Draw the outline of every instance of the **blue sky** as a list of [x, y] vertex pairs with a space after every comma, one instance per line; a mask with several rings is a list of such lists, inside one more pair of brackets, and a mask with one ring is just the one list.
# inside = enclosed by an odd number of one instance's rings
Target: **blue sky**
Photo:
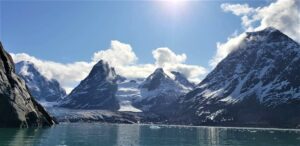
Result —
[[[188, 57], [186, 62], [207, 67], [210, 59], [216, 52], [216, 43], [226, 41], [228, 37], [237, 30], [241, 31], [240, 19], [233, 15], [223, 12], [219, 5], [227, 1], [194, 1], [186, 2], [181, 6], [173, 6], [173, 3], [168, 1], [163, 2], [153, 1], [94, 1], [86, 2], [80, 1], [74, 2], [66, 1], [62, 2], [54, 1], [41, 2], [33, 1], [27, 1], [23, 2], [17, 1], [1, 1], [1, 40], [7, 50], [14, 53], [27, 53], [38, 58], [65, 63], [76, 61], [85, 61], [89, 60], [94, 52], [108, 48], [111, 40], [118, 40], [122, 42], [130, 44], [138, 57], [140, 63], [146, 63], [153, 62], [151, 51], [159, 47], [166, 47], [170, 48], [177, 53], [185, 53]], [[254, 2], [252, 1], [238, 1], [241, 3], [247, 3], [251, 6], [255, 6], [265, 5], [267, 1]]]
[[15, 62], [26, 60], [33, 62], [39, 71], [49, 79], [57, 79], [69, 93], [81, 80], [85, 78], [95, 63], [101, 59], [106, 60], [110, 65], [115, 67], [118, 74], [131, 78], [144, 78], [151, 74], [157, 67], [163, 67], [170, 76], [170, 71], [177, 71], [183, 73], [189, 80], [199, 83], [216, 65], [220, 61], [236, 48], [245, 35], [244, 31], [256, 31], [271, 26], [280, 30], [300, 43], [300, 1], [294, 0], [253, 0], [249, 1], [235, 0], [228, 1], [224, 0], [212, 0], [190, 1], [176, 0], [154, 1], [139, 1], [135, 0], [125, 1], [54, 1], [48, 0], [44, 1], [14, 0], [12, 1], [1, 1], [0, 38], [6, 50], [10, 52]]

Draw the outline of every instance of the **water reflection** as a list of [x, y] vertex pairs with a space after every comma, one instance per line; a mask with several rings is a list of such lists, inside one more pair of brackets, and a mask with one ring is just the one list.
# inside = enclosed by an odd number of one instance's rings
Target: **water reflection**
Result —
[[57, 145], [62, 146], [98, 146], [96, 145], [103, 146], [111, 146], [116, 145], [116, 139], [118, 131], [117, 130], [117, 125], [101, 124], [88, 123], [86, 124], [78, 123], [76, 124], [67, 124], [59, 125], [56, 127], [50, 129], [47, 134], [47, 138], [46, 136], [41, 143], [40, 143], [36, 145], [43, 146], [48, 146], [46, 145], [53, 146]]
[[27, 129], [7, 128], [1, 128], [0, 131], [0, 145], [3, 146], [31, 146], [35, 143], [39, 142], [45, 130], [35, 129], [31, 128]]
[[118, 128], [117, 135], [117, 146], [139, 146], [140, 132], [140, 126], [138, 125], [129, 125], [119, 124], [121, 125], [117, 125], [117, 130]]
[[213, 127], [211, 128], [198, 128], [197, 130], [197, 134], [195, 135], [198, 135], [198, 144], [215, 145], [219, 144], [220, 131], [221, 130]]
[[83, 123], [78, 123], [74, 124], [61, 124], [51, 128], [33, 129], [0, 129], [0, 146], [222, 146], [226, 145], [241, 146], [299, 146], [300, 142], [300, 132], [294, 131], [287, 131], [255, 129], [227, 128], [205, 127], [166, 126], [163, 126], [159, 129], [151, 129], [149, 125], [123, 125]]

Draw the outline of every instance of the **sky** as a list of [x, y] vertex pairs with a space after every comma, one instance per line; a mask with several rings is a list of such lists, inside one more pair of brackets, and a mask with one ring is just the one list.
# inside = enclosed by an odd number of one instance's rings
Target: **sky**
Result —
[[300, 32], [299, 5], [299, 1], [293, 0], [268, 0], [252, 1], [233, 0], [229, 1], [223, 0], [212, 0], [186, 1], [182, 0], [144, 1], [133, 0], [115, 1], [53, 1], [49, 0], [45, 1], [14, 0], [10, 1], [0, 0], [0, 39], [5, 48], [12, 56], [15, 62], [25, 60], [31, 61], [36, 65], [40, 72], [50, 79], [57, 79], [68, 92], [86, 76], [94, 64], [101, 59], [106, 60], [110, 65], [115, 67], [117, 72], [129, 78], [146, 77], [158, 67], [163, 67], [167, 72], [173, 70], [179, 71], [186, 75], [189, 79], [195, 82], [200, 82], [216, 65], [223, 58], [242, 40], [245, 31], [255, 31], [272, 25], [298, 41]]

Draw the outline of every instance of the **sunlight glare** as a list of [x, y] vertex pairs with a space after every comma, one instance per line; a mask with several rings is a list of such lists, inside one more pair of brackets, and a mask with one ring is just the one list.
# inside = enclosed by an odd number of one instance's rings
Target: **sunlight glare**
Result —
[[183, 6], [185, 2], [185, 0], [166, 0], [166, 3], [168, 3], [168, 5], [170, 8], [177, 9]]
[[178, 14], [183, 12], [185, 8], [183, 7], [187, 7], [185, 5], [187, 4], [187, 0], [162, 0], [164, 1], [160, 1], [160, 5], [164, 7], [162, 8], [165, 9], [169, 13], [173, 15], [178, 15]]

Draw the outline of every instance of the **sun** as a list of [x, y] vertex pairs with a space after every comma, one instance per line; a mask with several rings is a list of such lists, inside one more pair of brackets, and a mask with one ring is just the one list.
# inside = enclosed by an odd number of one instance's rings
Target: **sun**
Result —
[[187, 0], [163, 0], [161, 1], [160, 1], [164, 8], [170, 11], [175, 11], [182, 10], [185, 6], [187, 2]]
[[184, 0], [167, 0], [168, 3], [170, 3], [170, 5], [177, 6], [183, 5], [182, 4], [186, 1]]

